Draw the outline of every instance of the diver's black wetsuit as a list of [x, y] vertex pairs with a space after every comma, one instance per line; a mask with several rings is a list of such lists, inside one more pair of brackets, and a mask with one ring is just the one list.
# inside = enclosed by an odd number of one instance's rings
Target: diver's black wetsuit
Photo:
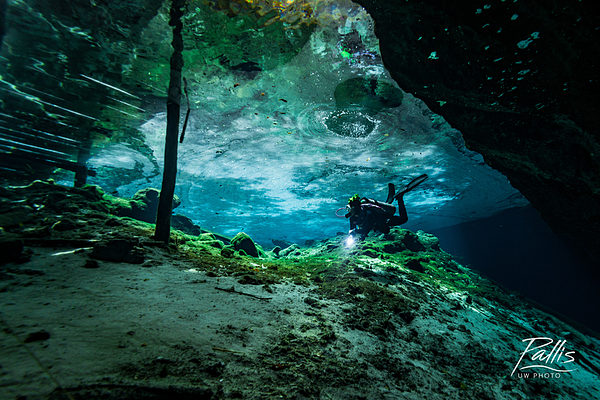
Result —
[[349, 214], [350, 230], [361, 235], [362, 238], [366, 237], [371, 230], [374, 230], [385, 234], [389, 233], [391, 227], [398, 226], [406, 223], [408, 219], [406, 209], [401, 195], [398, 199], [399, 215], [394, 215], [396, 207], [388, 203], [379, 202], [375, 200], [364, 198], [360, 199], [360, 206], [357, 205], [353, 207]]
[[[354, 195], [349, 201], [350, 210], [345, 216], [349, 218], [350, 226], [350, 233], [359, 233], [364, 239], [372, 229], [385, 234], [389, 233], [391, 227], [402, 225], [407, 222], [408, 218], [403, 198], [404, 194], [413, 189], [422, 183], [428, 178], [427, 174], [422, 174], [409, 182], [405, 188], [396, 193], [394, 184], [388, 183], [388, 195], [385, 203], [363, 197], [359, 199], [359, 195]], [[396, 208], [392, 203], [395, 198], [398, 203], [398, 215], [395, 215]]]

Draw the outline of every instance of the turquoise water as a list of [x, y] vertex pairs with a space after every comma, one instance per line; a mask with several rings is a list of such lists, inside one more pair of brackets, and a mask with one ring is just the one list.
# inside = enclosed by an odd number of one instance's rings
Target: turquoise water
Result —
[[[399, 185], [424, 172], [431, 177], [422, 187], [406, 196], [410, 228], [430, 230], [492, 215], [500, 210], [528, 204], [503, 176], [486, 165], [480, 155], [466, 149], [460, 133], [431, 111], [421, 101], [402, 91], [385, 71], [370, 15], [352, 2], [319, 2], [310, 14], [291, 23], [286, 13], [267, 23], [252, 10], [241, 8], [234, 17], [204, 6], [189, 9], [184, 21], [184, 70], [189, 98], [182, 97], [182, 120], [189, 104], [191, 111], [184, 142], [180, 145], [176, 193], [183, 201], [177, 211], [204, 228], [230, 236], [243, 230], [267, 247], [273, 238], [296, 242], [329, 237], [347, 229], [347, 222], [333, 214], [354, 194], [385, 200], [388, 181]], [[3, 98], [0, 131], [5, 171], [14, 170], [14, 148], [44, 158], [77, 161], [77, 152], [91, 143], [87, 164], [97, 175], [88, 177], [88, 183], [101, 185], [105, 191], [127, 197], [146, 187], [160, 187], [166, 126], [165, 99], [171, 48], [166, 8], [127, 10], [141, 15], [140, 25], [126, 25], [126, 11], [111, 8], [113, 21], [122, 31], [103, 20], [104, 29], [91, 29], [92, 14], [77, 21], [68, 9], [53, 9], [33, 1], [9, 1], [0, 83]], [[66, 184], [73, 182], [73, 172], [54, 165], [38, 168], [39, 174]]]

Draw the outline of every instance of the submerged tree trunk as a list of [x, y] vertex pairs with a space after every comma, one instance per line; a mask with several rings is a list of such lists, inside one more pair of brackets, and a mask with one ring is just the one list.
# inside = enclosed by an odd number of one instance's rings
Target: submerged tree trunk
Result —
[[178, 137], [180, 114], [181, 87], [183, 60], [182, 54], [183, 48], [182, 30], [183, 26], [181, 19], [185, 0], [172, 0], [169, 25], [173, 27], [173, 38], [172, 42], [173, 52], [170, 62], [170, 79], [167, 103], [167, 117], [166, 140], [164, 158], [164, 169], [156, 222], [155, 239], [168, 243], [170, 235], [170, 222], [172, 210], [172, 203], [176, 181]]

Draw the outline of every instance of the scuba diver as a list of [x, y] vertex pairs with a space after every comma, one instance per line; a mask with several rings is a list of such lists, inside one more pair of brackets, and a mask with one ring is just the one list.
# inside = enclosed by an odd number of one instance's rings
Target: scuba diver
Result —
[[[371, 199], [365, 197], [361, 198], [356, 194], [349, 199], [347, 208], [348, 212], [344, 217], [349, 218], [350, 226], [350, 230], [349, 235], [359, 234], [362, 240], [373, 230], [386, 234], [390, 232], [391, 227], [402, 225], [407, 222], [408, 218], [403, 198], [404, 194], [410, 191], [425, 181], [429, 175], [423, 174], [414, 179], [403, 189], [396, 193], [394, 183], [388, 183], [388, 194], [386, 202], [381, 202]], [[396, 207], [392, 204], [394, 199], [398, 200], [398, 215], [395, 215]]]

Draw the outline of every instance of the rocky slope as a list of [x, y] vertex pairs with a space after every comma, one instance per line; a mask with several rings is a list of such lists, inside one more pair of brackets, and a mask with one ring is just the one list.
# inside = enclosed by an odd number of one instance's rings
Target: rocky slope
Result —
[[[231, 239], [204, 232], [196, 236], [174, 230], [169, 247], [151, 240], [153, 225], [114, 214], [131, 205], [130, 201], [104, 195], [97, 187], [69, 188], [38, 180], [29, 186], [3, 189], [0, 205], [2, 264], [0, 268], [0, 298], [3, 332], [0, 338], [0, 383], [7, 398], [77, 399], [82, 398], [135, 399], [181, 398], [186, 399], [264, 398], [381, 399], [460, 399], [599, 398], [600, 342], [537, 308], [516, 294], [509, 293], [462, 266], [441, 250], [435, 236], [395, 228], [389, 235], [373, 236], [351, 247], [341, 235], [303, 248], [296, 245], [265, 251], [243, 234]], [[566, 349], [575, 351], [575, 363], [550, 365], [574, 370], [556, 377], [523, 377], [519, 371], [511, 375], [525, 347], [523, 339], [539, 337], [565, 340]], [[527, 356], [519, 366], [531, 364]]]

